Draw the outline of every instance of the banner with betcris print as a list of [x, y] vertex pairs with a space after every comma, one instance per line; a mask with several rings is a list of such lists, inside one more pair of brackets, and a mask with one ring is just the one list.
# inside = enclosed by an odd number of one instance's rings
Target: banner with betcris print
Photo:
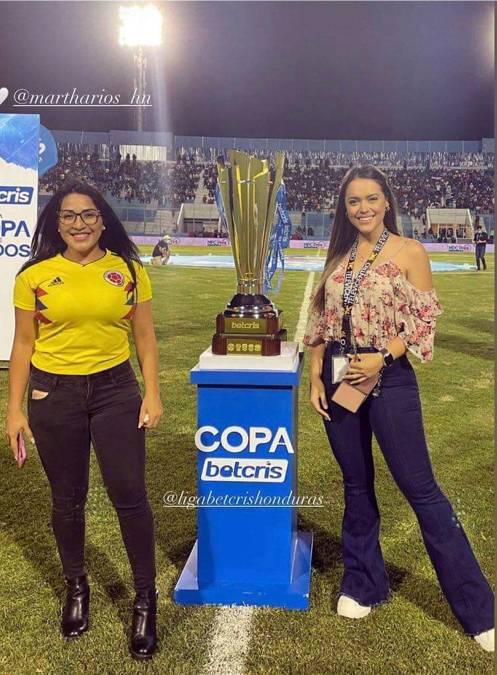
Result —
[[37, 219], [37, 202], [40, 122], [38, 114], [0, 114], [0, 315], [0, 360], [9, 360], [14, 330], [14, 311], [12, 301], [13, 286], [16, 273], [30, 255], [30, 245]]
[[[195, 574], [200, 586], [229, 583], [250, 584], [290, 584], [297, 529], [296, 516], [293, 499], [297, 497], [297, 395], [301, 364], [298, 370], [275, 372], [260, 370], [203, 370], [195, 367], [191, 372], [191, 381], [197, 385], [198, 425], [195, 440], [197, 451], [197, 480], [198, 498], [203, 507], [198, 510], [197, 570]], [[221, 595], [212, 596], [223, 603], [228, 598]]]
[[253, 426], [246, 428], [236, 425], [229, 426], [221, 430], [211, 425], [204, 425], [198, 429], [195, 438], [197, 449], [204, 453], [213, 453], [201, 458], [200, 480], [204, 482], [274, 483], [285, 483], [289, 466], [288, 454], [294, 455], [292, 443], [286, 428], [282, 427], [275, 429]]

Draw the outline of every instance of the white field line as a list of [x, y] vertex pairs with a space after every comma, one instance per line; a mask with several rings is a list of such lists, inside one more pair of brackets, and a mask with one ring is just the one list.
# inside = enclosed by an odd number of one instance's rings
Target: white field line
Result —
[[202, 675], [243, 675], [245, 671], [245, 661], [248, 654], [251, 625], [255, 607], [251, 606], [227, 606], [221, 608], [217, 611], [212, 633], [208, 662], [202, 671]]
[[300, 312], [295, 333], [293, 340], [294, 342], [298, 342], [300, 347], [301, 347], [308, 316], [308, 310], [313, 287], [315, 272], [310, 272], [308, 277]]
[[[226, 606], [221, 608], [216, 612], [209, 649], [208, 661], [202, 671], [202, 675], [245, 675], [245, 661], [248, 654], [251, 628], [255, 607], [251, 606]], [[307, 320], [307, 313], [314, 280], [314, 272], [310, 272], [308, 277], [295, 334], [294, 341], [301, 343]]]
[[[476, 267], [473, 271], [463, 272], [452, 271], [448, 271], [442, 272], [443, 271], [434, 272], [434, 275], [448, 275], [446, 274], [452, 275], [463, 276], [468, 275], [475, 276], [477, 272]], [[489, 270], [484, 270], [487, 271]]]

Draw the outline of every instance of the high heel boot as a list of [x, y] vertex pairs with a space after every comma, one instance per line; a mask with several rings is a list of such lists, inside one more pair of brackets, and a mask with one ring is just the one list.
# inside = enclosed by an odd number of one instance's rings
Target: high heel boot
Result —
[[156, 622], [158, 593], [154, 587], [137, 592], [134, 600], [130, 650], [132, 655], [136, 659], [150, 659], [155, 651], [157, 646]]
[[89, 606], [90, 590], [86, 575], [83, 575], [69, 579], [65, 578], [67, 589], [67, 595], [65, 604], [62, 613], [61, 629], [62, 633], [65, 638], [74, 638], [88, 630], [89, 624]]

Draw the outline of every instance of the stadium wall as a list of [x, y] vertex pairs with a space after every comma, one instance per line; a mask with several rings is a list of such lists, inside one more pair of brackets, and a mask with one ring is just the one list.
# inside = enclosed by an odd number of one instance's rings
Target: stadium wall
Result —
[[157, 132], [122, 130], [112, 130], [105, 132], [52, 130], [56, 142], [63, 143], [106, 145], [129, 145], [162, 146], [168, 148], [168, 153], [183, 147], [224, 148], [235, 147], [248, 150], [271, 151], [277, 150], [325, 152], [396, 152], [400, 153], [417, 152], [474, 152], [493, 153], [495, 149], [495, 138], [488, 138], [465, 140], [418, 140], [414, 141], [396, 140], [329, 140], [222, 137], [191, 136], [175, 135], [171, 132]]
[[[230, 246], [230, 241], [226, 238], [179, 237], [173, 237], [168, 240], [171, 246], [178, 246], [216, 248]], [[423, 245], [428, 252], [447, 253], [458, 253], [462, 252], [471, 253], [474, 251], [474, 244], [459, 244], [425, 243]], [[328, 240], [290, 240], [290, 249], [327, 249], [329, 244]], [[130, 238], [138, 245], [149, 245], [154, 246], [157, 242], [158, 236], [135, 235]], [[494, 244], [488, 244], [486, 249], [488, 253], [494, 253]]]
[[281, 150], [285, 151], [338, 152], [350, 153], [359, 152], [372, 152], [423, 153], [444, 152], [461, 153], [494, 152], [495, 143], [494, 139], [468, 140], [418, 140], [414, 141], [390, 140], [337, 140], [250, 138], [228, 137], [182, 136], [174, 136], [174, 143], [175, 152], [181, 148], [215, 148], [219, 150], [235, 147], [240, 150], [253, 151], [272, 151]]

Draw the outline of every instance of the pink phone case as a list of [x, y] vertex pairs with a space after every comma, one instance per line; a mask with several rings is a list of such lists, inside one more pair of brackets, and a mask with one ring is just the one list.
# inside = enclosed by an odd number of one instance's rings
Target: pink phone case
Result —
[[18, 435], [17, 440], [17, 459], [18, 467], [21, 468], [23, 466], [27, 456], [25, 444], [23, 435], [21, 430]]

